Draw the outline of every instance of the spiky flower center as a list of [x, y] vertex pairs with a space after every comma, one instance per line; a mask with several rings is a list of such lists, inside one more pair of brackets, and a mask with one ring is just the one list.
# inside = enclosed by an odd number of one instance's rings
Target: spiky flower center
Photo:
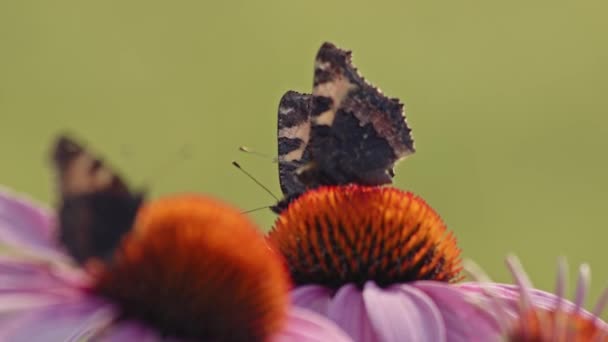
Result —
[[526, 312], [521, 314], [513, 325], [508, 335], [507, 340], [513, 342], [569, 342], [608, 341], [608, 335], [598, 326], [593, 318], [574, 313], [537, 309], [531, 309]]
[[149, 323], [167, 335], [188, 339], [222, 341], [262, 341], [282, 327], [287, 303], [288, 277], [280, 258], [269, 249], [263, 237], [249, 220], [234, 209], [209, 198], [194, 196], [181, 196], [161, 200], [145, 205], [137, 216], [133, 231], [126, 236], [110, 264], [104, 264], [99, 271], [96, 290], [120, 303], [126, 317], [133, 317]]
[[456, 281], [460, 279], [461, 263], [455, 237], [446, 231], [446, 227], [438, 215], [425, 201], [413, 194], [389, 187], [367, 187], [355, 185], [346, 186], [324, 187], [309, 191], [297, 199], [281, 214], [267, 238], [270, 244], [276, 248], [285, 258], [293, 280], [297, 285], [320, 284], [336, 288], [348, 283], [363, 284], [370, 279], [382, 286], [418, 280]]

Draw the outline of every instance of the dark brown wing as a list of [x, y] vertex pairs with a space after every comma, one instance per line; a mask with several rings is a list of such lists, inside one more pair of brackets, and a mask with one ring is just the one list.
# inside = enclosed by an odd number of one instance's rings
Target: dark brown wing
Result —
[[298, 179], [297, 171], [303, 166], [310, 162], [309, 140], [310, 132], [310, 113], [312, 96], [309, 94], [304, 94], [293, 91], [288, 91], [282, 97], [279, 104], [277, 125], [278, 147], [278, 162], [279, 182], [284, 198], [276, 205], [270, 208], [277, 213], [283, 210], [292, 199], [300, 195], [306, 190], [306, 186]]
[[58, 213], [59, 225], [59, 239], [68, 251], [77, 261], [82, 263], [91, 258], [109, 259], [123, 235], [131, 229], [136, 213], [142, 202], [143, 194], [131, 192], [123, 180], [100, 160], [92, 155], [82, 146], [66, 136], [60, 136], [53, 147], [52, 159], [57, 175], [57, 180], [60, 196], [60, 201]]
[[368, 185], [388, 184], [392, 181], [392, 170], [396, 162], [415, 151], [412, 136], [404, 115], [403, 104], [397, 99], [389, 99], [377, 88], [368, 83], [357, 71], [351, 60], [351, 52], [343, 50], [330, 43], [324, 43], [318, 52], [315, 63], [311, 120], [310, 149], [315, 166], [304, 171], [301, 178], [304, 182], [314, 186], [321, 184], [337, 184], [356, 183]]
[[310, 161], [310, 157], [307, 149], [310, 133], [310, 113], [311, 95], [307, 94], [303, 94], [293, 91], [289, 91], [281, 98], [278, 110], [278, 156], [280, 186], [283, 194], [287, 196], [294, 193], [302, 192], [306, 189], [296, 176], [296, 170]]

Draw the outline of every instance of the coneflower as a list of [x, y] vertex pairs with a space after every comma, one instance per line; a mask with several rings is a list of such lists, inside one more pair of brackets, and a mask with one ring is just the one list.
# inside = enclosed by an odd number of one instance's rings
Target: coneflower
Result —
[[584, 303], [587, 296], [590, 279], [590, 269], [587, 264], [580, 265], [574, 303], [566, 299], [567, 265], [564, 257], [559, 260], [555, 293], [551, 293], [534, 289], [527, 275], [516, 256], [508, 256], [507, 265], [515, 281], [515, 285], [492, 283], [479, 267], [469, 260], [466, 268], [478, 282], [461, 284], [460, 287], [472, 291], [477, 291], [485, 296], [485, 300], [479, 303], [483, 308], [494, 315], [496, 320], [500, 325], [499, 329], [502, 341], [525, 342], [567, 342], [608, 341], [608, 324], [601, 320], [600, 316], [608, 301], [608, 289], [603, 292], [592, 313], [584, 310]]
[[308, 191], [294, 201], [281, 214], [267, 237], [269, 243], [283, 255], [296, 287], [291, 294], [296, 305], [315, 310], [332, 319], [356, 341], [489, 341], [496, 337], [497, 326], [493, 317], [474, 304], [475, 292], [452, 285], [461, 279], [460, 251], [454, 236], [449, 232], [437, 213], [423, 200], [414, 194], [389, 187], [369, 187], [356, 185], [322, 187]]
[[154, 341], [158, 340], [241, 341], [350, 341], [335, 325], [310, 311], [290, 307], [287, 291], [290, 285], [281, 259], [269, 248], [254, 224], [235, 209], [214, 199], [198, 195], [184, 195], [165, 198], [145, 204], [139, 211], [133, 227], [122, 239], [110, 263], [92, 260], [86, 263], [86, 269], [79, 267], [53, 238], [58, 235], [53, 214], [23, 197], [4, 189], [0, 194], [0, 341]]
[[59, 209], [56, 213], [0, 187], [0, 341], [158, 341], [288, 341], [351, 341], [336, 325], [311, 311], [290, 306], [288, 292], [291, 285], [281, 257], [271, 249], [255, 225], [235, 208], [207, 196], [189, 194], [172, 196], [150, 202], [144, 201], [142, 195], [131, 191], [117, 174], [73, 140], [63, 135], [56, 143], [53, 154], [61, 198]]

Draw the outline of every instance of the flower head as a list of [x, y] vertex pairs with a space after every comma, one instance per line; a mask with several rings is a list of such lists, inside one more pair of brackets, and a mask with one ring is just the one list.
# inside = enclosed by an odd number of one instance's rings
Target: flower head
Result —
[[123, 238], [109, 262], [92, 259], [86, 262], [86, 269], [77, 266], [53, 239], [57, 234], [51, 213], [3, 190], [0, 194], [0, 241], [3, 252], [0, 258], [0, 340], [21, 341], [54, 341], [90, 339], [107, 341], [156, 340], [164, 338], [211, 341], [349, 341], [336, 326], [310, 311], [289, 307], [287, 292], [289, 284], [281, 259], [271, 251], [253, 224], [235, 209], [216, 200], [204, 196], [190, 195], [170, 197], [145, 204], [139, 211], [133, 227]]
[[[120, 303], [125, 314], [149, 322], [155, 326], [163, 327], [168, 335], [213, 339], [223, 336], [230, 336], [239, 341], [259, 341], [283, 328], [287, 303], [288, 280], [279, 258], [272, 256], [252, 223], [244, 217], [222, 203], [206, 197], [188, 195], [161, 199], [146, 205], [139, 211], [131, 234], [127, 235], [116, 252], [112, 263], [106, 267], [101, 265], [95, 285], [96, 292], [104, 294]], [[186, 277], [181, 282], [179, 277]]]
[[608, 341], [608, 324], [602, 321], [599, 317], [608, 302], [608, 289], [604, 292], [594, 309], [593, 314], [583, 309], [583, 304], [587, 295], [590, 277], [590, 270], [587, 264], [580, 265], [576, 291], [574, 302], [568, 301], [565, 297], [567, 265], [564, 259], [560, 259], [558, 270], [555, 294], [534, 289], [529, 279], [519, 261], [515, 256], [508, 256], [507, 261], [508, 267], [512, 274], [515, 281], [515, 285], [491, 283], [483, 273], [476, 265], [469, 261], [467, 268], [480, 282], [462, 284], [461, 287], [473, 290], [477, 290], [487, 296], [483, 306], [496, 317], [496, 321], [501, 325], [499, 329], [503, 340], [517, 342], [572, 342], [595, 341]]
[[[492, 318], [472, 304], [467, 291], [450, 284], [460, 279], [461, 264], [456, 240], [433, 209], [416, 195], [393, 188], [349, 185], [320, 188], [308, 191], [291, 203], [278, 219], [268, 236], [269, 243], [284, 256], [297, 288], [291, 292], [295, 304], [318, 311], [329, 317], [358, 341], [400, 341], [404, 340], [427, 341], [467, 341], [474, 336], [489, 338], [495, 329]], [[472, 320], [478, 325], [470, 328]]]

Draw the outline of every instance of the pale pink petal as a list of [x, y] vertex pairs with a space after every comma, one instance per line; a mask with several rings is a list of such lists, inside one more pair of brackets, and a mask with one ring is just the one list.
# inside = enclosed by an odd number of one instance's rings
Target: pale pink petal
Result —
[[9, 326], [5, 326], [0, 333], [0, 341], [23, 342], [73, 341], [85, 340], [106, 327], [116, 318], [115, 310], [111, 306], [93, 298], [83, 300], [66, 302], [31, 311], [14, 320]]
[[[490, 283], [486, 283], [482, 286], [476, 283], [463, 283], [456, 286], [469, 291], [484, 294], [484, 289], [491, 292], [495, 296], [504, 302], [508, 310], [519, 312], [520, 288], [516, 285], [510, 284]], [[555, 294], [535, 289], [529, 289], [530, 295], [534, 306], [539, 308], [548, 309], [553, 309], [557, 303]], [[574, 304], [565, 299], [562, 304], [565, 311], [574, 309]]]
[[437, 306], [445, 324], [447, 333], [447, 341], [457, 342], [476, 341], [492, 341], [497, 340], [500, 334], [500, 326], [492, 315], [480, 305], [478, 301], [479, 293], [459, 288], [453, 285], [429, 281], [421, 281], [411, 284], [425, 293]]
[[349, 342], [353, 341], [336, 324], [309, 310], [301, 308], [294, 307], [289, 310], [287, 320], [286, 326], [282, 331], [271, 338], [270, 342]]
[[5, 318], [7, 313], [15, 310], [19, 310], [43, 306], [54, 303], [59, 303], [63, 301], [68, 301], [80, 298], [87, 295], [78, 289], [54, 284], [48, 286], [40, 285], [33, 283], [22, 287], [16, 286], [0, 288], [0, 321]]
[[90, 279], [88, 275], [80, 269], [63, 264], [54, 264], [41, 261], [27, 259], [0, 255], [0, 291], [13, 289], [24, 290], [46, 289], [59, 288], [74, 288], [78, 289], [88, 286]]
[[51, 291], [20, 291], [8, 292], [4, 291], [0, 293], [0, 332], [5, 331], [27, 317], [33, 312], [51, 307], [55, 307], [64, 303], [72, 301], [83, 296], [75, 293], [55, 293]]
[[21, 247], [45, 250], [55, 250], [56, 246], [55, 242], [54, 219], [53, 215], [46, 209], [21, 195], [16, 194], [5, 188], [0, 187], [0, 244], [6, 244], [13, 247]]
[[[517, 315], [520, 311], [520, 289], [515, 285], [511, 284], [487, 283], [482, 286], [491, 292], [495, 297], [500, 299], [504, 305], [506, 310], [510, 312], [512, 316]], [[555, 294], [536, 289], [528, 289], [529, 294], [532, 306], [546, 310], [554, 310], [559, 303], [561, 310], [567, 312], [572, 312], [576, 309], [576, 305], [570, 301], [565, 299], [558, 301]], [[458, 286], [469, 291], [482, 293], [482, 287], [476, 283], [464, 283]], [[587, 310], [581, 309], [578, 314], [584, 317], [593, 319], [596, 317]], [[608, 329], [608, 323], [598, 320], [598, 325], [603, 329]]]
[[332, 295], [331, 290], [326, 287], [317, 285], [305, 285], [293, 289], [290, 293], [292, 303], [297, 306], [312, 310], [326, 316]]
[[166, 342], [166, 339], [161, 339], [161, 337], [151, 329], [140, 323], [132, 322], [126, 322], [118, 323], [101, 332], [99, 336], [95, 336], [95, 341], [110, 342], [123, 342], [127, 341], [150, 342], [161, 341]]
[[0, 294], [0, 325], [4, 323], [8, 319], [13, 319], [8, 315], [14, 315], [18, 312], [22, 312], [25, 310], [30, 310], [35, 308], [39, 308], [60, 303], [66, 300], [66, 296], [55, 294], [31, 292], [6, 292], [2, 291]]
[[25, 261], [7, 258], [0, 258], [0, 326], [6, 324], [7, 320], [11, 319], [21, 311], [42, 307], [68, 300], [81, 297], [83, 292], [75, 287], [71, 286], [63, 279], [52, 274], [47, 268]]
[[361, 290], [351, 283], [340, 288], [330, 303], [327, 315], [333, 321], [356, 341], [363, 342], [371, 342], [379, 340], [376, 334], [375, 334], [364, 303]]
[[421, 291], [407, 285], [394, 286], [384, 289], [378, 287], [375, 283], [368, 281], [365, 285], [363, 292], [363, 298], [371, 321], [380, 341], [387, 342], [416, 341], [446, 341], [445, 327], [438, 309], [428, 297]]
[[57, 271], [57, 265], [53, 265], [14, 258], [1, 256], [0, 261], [0, 331], [5, 331], [15, 324], [29, 318], [33, 312], [42, 312], [50, 308], [55, 308], [65, 303], [75, 303], [88, 297], [81, 287], [74, 286], [75, 282], [71, 277], [65, 277], [65, 272]]

